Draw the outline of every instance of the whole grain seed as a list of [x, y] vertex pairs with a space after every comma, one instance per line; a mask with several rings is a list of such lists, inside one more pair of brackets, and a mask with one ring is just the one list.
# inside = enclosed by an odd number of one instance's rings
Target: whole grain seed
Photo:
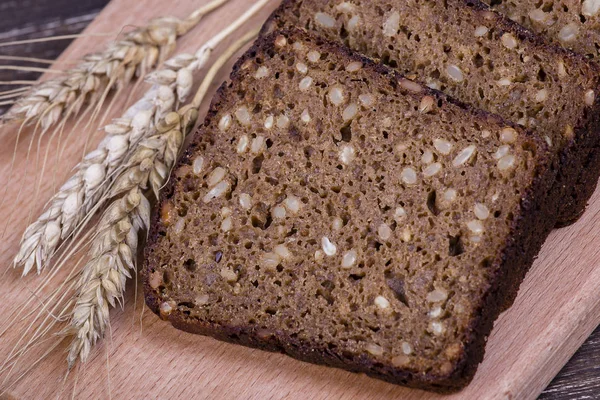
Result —
[[305, 91], [309, 89], [312, 86], [313, 80], [310, 76], [307, 76], [302, 79], [299, 84], [299, 88], [301, 91]]
[[360, 17], [357, 15], [353, 15], [348, 22], [347, 27], [350, 32], [354, 31], [359, 24], [360, 22]]
[[452, 143], [446, 140], [442, 139], [434, 139], [433, 143], [436, 150], [441, 154], [446, 155], [450, 154], [451, 151], [453, 147]]
[[317, 23], [319, 25], [326, 28], [333, 28], [335, 25], [335, 19], [328, 14], [321, 12], [317, 12], [315, 15], [315, 20]]
[[361, 62], [360, 62], [357, 61], [349, 63], [346, 67], [346, 71], [349, 72], [356, 72], [362, 69], [363, 63]]
[[455, 81], [457, 82], [461, 82], [464, 80], [464, 76], [463, 72], [458, 66], [454, 65], [451, 65], [447, 66], [446, 71], [449, 77]]
[[285, 260], [292, 258], [292, 254], [286, 245], [282, 244], [275, 246], [274, 251], [275, 253]]
[[501, 130], [500, 135], [500, 140], [505, 143], [513, 143], [516, 141], [517, 137], [517, 131], [512, 128], [508, 127]]
[[241, 124], [246, 126], [250, 124], [251, 120], [251, 117], [247, 107], [245, 106], [241, 106], [236, 110], [235, 114], [236, 118], [239, 122]]
[[344, 121], [348, 121], [352, 119], [357, 115], [358, 111], [358, 107], [356, 103], [350, 103], [344, 110], [342, 116]]
[[595, 94], [594, 90], [590, 89], [586, 91], [584, 95], [584, 100], [586, 105], [591, 106], [594, 104], [595, 98]]
[[441, 288], [437, 288], [432, 291], [428, 293], [426, 297], [427, 301], [432, 303], [441, 302], [445, 301], [448, 297], [448, 293], [445, 289]]
[[472, 220], [468, 222], [467, 223], [467, 227], [472, 233], [477, 234], [482, 234], [484, 231], [484, 227], [483, 223], [479, 220]]
[[457, 194], [456, 190], [452, 189], [449, 189], [444, 192], [444, 198], [447, 202], [452, 203], [457, 199]]
[[202, 171], [204, 166], [204, 158], [201, 156], [199, 156], [195, 158], [193, 164], [193, 172], [195, 175], [199, 175]]
[[441, 317], [442, 311], [441, 307], [437, 306], [439, 307], [435, 307], [429, 311], [428, 316], [433, 319]]
[[308, 68], [306, 64], [300, 62], [296, 64], [296, 70], [302, 74], [306, 74], [308, 72]]
[[250, 195], [246, 193], [241, 193], [239, 199], [239, 203], [242, 208], [248, 210], [252, 208], [252, 199]]
[[324, 253], [328, 256], [334, 256], [337, 252], [337, 248], [335, 244], [330, 241], [328, 237], [323, 237], [321, 241], [322, 249]]
[[265, 120], [264, 125], [265, 129], [270, 129], [273, 127], [274, 123], [274, 116], [272, 115], [268, 115]]
[[498, 160], [497, 166], [500, 171], [504, 171], [510, 169], [514, 166], [515, 160], [515, 156], [510, 154], [508, 154]]
[[335, 231], [339, 231], [341, 230], [343, 226], [343, 222], [342, 218], [338, 217], [335, 217], [333, 220], [332, 225], [332, 229]]
[[236, 150], [239, 154], [243, 153], [247, 150], [249, 143], [249, 137], [246, 135], [242, 135], [239, 140], [237, 146]]
[[369, 94], [362, 94], [360, 95], [359, 96], [359, 100], [363, 106], [364, 105], [366, 107], [370, 107], [374, 104], [375, 100], [373, 95]]
[[203, 201], [204, 203], [208, 203], [212, 200], [220, 197], [230, 190], [230, 183], [227, 181], [220, 181], [216, 186], [209, 190], [207, 194], [203, 197]]
[[581, 12], [583, 16], [589, 17], [593, 17], [597, 15], [600, 11], [600, 0], [585, 0], [582, 4], [581, 8]]
[[343, 88], [340, 86], [332, 86], [328, 92], [328, 98], [330, 102], [334, 105], [339, 106], [344, 103], [345, 99], [344, 100], [344, 95]]
[[267, 67], [263, 66], [262, 66], [258, 68], [255, 74], [255, 78], [257, 79], [261, 79], [266, 77], [269, 75], [269, 71]]
[[485, 26], [479, 26], [475, 29], [474, 33], [475, 37], [482, 37], [488, 33], [489, 29]]
[[375, 298], [374, 303], [378, 308], [383, 309], [389, 309], [390, 307], [391, 306], [389, 301], [384, 297], [380, 295]]
[[321, 55], [320, 52], [319, 52], [315, 50], [311, 50], [307, 55], [307, 59], [311, 62], [313, 63], [317, 63], [320, 59]]
[[266, 141], [264, 137], [262, 136], [257, 136], [257, 137], [253, 139], [250, 150], [252, 154], [259, 154], [263, 152], [266, 147]]
[[423, 113], [427, 113], [427, 112], [431, 111], [434, 105], [434, 98], [430, 96], [424, 96], [421, 100], [419, 107], [419, 111]]
[[431, 177], [439, 173], [442, 169], [442, 164], [440, 163], [433, 163], [423, 169], [423, 173], [425, 177]]
[[378, 230], [378, 234], [380, 238], [381, 239], [385, 241], [389, 240], [391, 238], [392, 234], [393, 233], [391, 229], [387, 224], [383, 223], [379, 225]]
[[404, 183], [410, 185], [416, 184], [417, 182], [417, 174], [416, 172], [413, 168], [407, 167], [402, 170], [401, 174], [401, 178]]
[[356, 157], [356, 152], [353, 147], [347, 144], [343, 145], [340, 151], [340, 157], [339, 157], [341, 162], [346, 165], [351, 165], [349, 164], [353, 162]]
[[541, 9], [533, 9], [528, 15], [531, 20], [538, 23], [545, 23], [547, 20], [550, 14], [545, 12]]
[[399, 29], [400, 19], [400, 15], [398, 11], [392, 11], [387, 17], [383, 24], [383, 35], [389, 37], [395, 36]]
[[454, 167], [458, 167], [468, 162], [475, 153], [476, 151], [476, 146], [474, 145], [470, 145], [462, 150], [454, 159], [452, 163]]
[[516, 38], [510, 33], [504, 33], [501, 38], [502, 43], [506, 48], [510, 49], [514, 49], [516, 48], [518, 44]]
[[297, 197], [290, 195], [284, 200], [284, 204], [287, 209], [294, 214], [298, 213], [300, 210], [301, 204], [300, 200]]
[[277, 206], [273, 208], [272, 213], [273, 218], [280, 219], [284, 219], [286, 216], [286, 212], [287, 214], [285, 207], [281, 206]]
[[406, 217], [408, 215], [403, 207], [397, 207], [394, 213], [394, 218], [397, 222], [398, 221]]
[[477, 218], [481, 220], [485, 220], [489, 217], [490, 213], [490, 212], [486, 205], [485, 205], [481, 203], [476, 203], [474, 207], [474, 213]]
[[343, 255], [341, 264], [342, 268], [348, 269], [350, 268], [356, 263], [357, 259], [357, 252], [353, 249], [348, 251]]
[[226, 114], [222, 116], [218, 124], [218, 128], [222, 131], [224, 132], [228, 130], [231, 125], [232, 121], [232, 118], [230, 114]]
[[304, 109], [302, 113], [301, 114], [301, 121], [305, 123], [309, 123], [311, 120], [311, 118], [308, 109]]
[[209, 187], [212, 187], [222, 181], [226, 174], [226, 170], [225, 169], [221, 167], [217, 167], [211, 172], [207, 178], [207, 183]]
[[571, 23], [566, 25], [559, 31], [558, 35], [558, 39], [563, 42], [570, 42], [576, 39], [579, 33], [579, 29], [580, 29], [578, 25], [574, 23]]
[[278, 115], [276, 123], [278, 128], [283, 129], [287, 128], [289, 126], [290, 122], [290, 120], [288, 116], [284, 114], [283, 114], [279, 116]]
[[425, 164], [429, 164], [434, 161], [434, 157], [433, 153], [429, 150], [425, 150], [421, 158], [421, 162]]
[[443, 334], [445, 330], [445, 328], [444, 324], [438, 321], [434, 321], [430, 323], [429, 327], [431, 331], [434, 335], [439, 336]]
[[268, 252], [263, 255], [261, 262], [261, 265], [268, 270], [275, 270], [278, 265], [280, 264], [281, 260], [281, 259], [280, 255], [273, 252]]
[[510, 149], [510, 146], [508, 145], [503, 145], [498, 148], [498, 150], [494, 153], [493, 158], [497, 160], [498, 160], [505, 156], [509, 153]]

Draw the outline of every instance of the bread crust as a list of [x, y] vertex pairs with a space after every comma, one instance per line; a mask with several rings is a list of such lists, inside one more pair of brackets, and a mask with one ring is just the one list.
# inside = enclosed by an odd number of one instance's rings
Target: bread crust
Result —
[[[486, 340], [498, 315], [512, 303], [520, 285], [545, 239], [554, 225], [559, 199], [548, 195], [552, 190], [556, 173], [552, 167], [553, 161], [544, 141], [535, 138], [536, 147], [541, 151], [533, 184], [522, 197], [521, 212], [512, 222], [510, 240], [490, 267], [497, 270], [477, 308], [477, 315], [471, 322], [459, 361], [449, 373], [440, 376], [429, 373], [416, 373], [389, 365], [376, 365], [372, 358], [358, 356], [350, 360], [316, 342], [300, 341], [287, 335], [282, 331], [274, 332], [266, 338], [251, 326], [236, 326], [210, 323], [186, 316], [176, 308], [167, 316], [160, 314], [161, 294], [150, 286], [149, 280], [153, 267], [148, 261], [152, 249], [160, 243], [160, 206], [155, 208], [152, 218], [152, 228], [145, 251], [145, 262], [142, 272], [146, 303], [153, 312], [166, 319], [176, 328], [193, 333], [211, 336], [217, 339], [270, 351], [285, 353], [299, 360], [341, 368], [354, 372], [361, 372], [373, 377], [397, 384], [444, 393], [455, 392], [465, 387], [472, 380], [478, 365], [483, 358]], [[254, 45], [234, 66], [230, 81], [238, 79], [240, 69], [244, 62], [255, 55], [273, 50], [274, 39], [279, 35], [317, 42], [327, 50], [364, 63], [364, 67], [377, 73], [384, 79], [395, 81], [397, 85], [403, 79], [401, 75], [348, 49], [314, 37], [302, 31], [294, 30], [263, 35]], [[177, 166], [190, 163], [203, 132], [228, 100], [227, 91], [232, 87], [232, 83], [224, 83], [214, 98], [204, 123]], [[426, 89], [430, 95], [461, 107], [467, 112], [485, 119], [490, 119], [507, 125], [501, 118], [455, 100], [437, 91]], [[173, 179], [161, 193], [161, 204], [170, 199], [174, 189]]]

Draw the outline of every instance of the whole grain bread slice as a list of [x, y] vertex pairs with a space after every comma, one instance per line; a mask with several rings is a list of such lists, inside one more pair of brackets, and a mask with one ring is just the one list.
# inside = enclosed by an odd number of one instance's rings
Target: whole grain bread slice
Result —
[[506, 15], [514, 21], [550, 40], [596, 61], [600, 58], [600, 0], [558, 0], [541, 2], [537, 0], [482, 0], [494, 9]]
[[146, 302], [151, 309], [179, 329], [253, 347], [286, 353], [298, 359], [360, 372], [398, 384], [446, 392], [466, 386], [483, 356], [486, 338], [501, 310], [512, 301], [527, 269], [554, 224], [558, 198], [547, 196], [554, 184], [553, 156], [544, 140], [492, 114], [475, 109], [404, 78], [393, 71], [347, 49], [295, 29], [262, 37], [236, 64], [230, 82], [221, 87], [204, 122], [174, 172], [154, 215], [143, 271]]
[[553, 45], [476, 0], [284, 0], [265, 25], [263, 32], [289, 27], [302, 27], [381, 61], [408, 76], [484, 110], [492, 112], [532, 130], [547, 141], [560, 158], [555, 196], [561, 197], [562, 205], [557, 224], [563, 226], [575, 221], [582, 213], [596, 185], [600, 170], [600, 103], [596, 98], [599, 92], [600, 67], [582, 56]]

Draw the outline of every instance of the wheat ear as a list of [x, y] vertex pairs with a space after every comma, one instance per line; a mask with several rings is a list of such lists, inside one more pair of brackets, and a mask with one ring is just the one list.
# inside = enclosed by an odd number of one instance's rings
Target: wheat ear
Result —
[[165, 62], [164, 68], [149, 75], [146, 80], [154, 85], [124, 116], [105, 127], [106, 136], [95, 151], [90, 152], [76, 168], [74, 174], [57, 192], [50, 200], [42, 215], [26, 229], [22, 237], [19, 250], [13, 261], [15, 267], [22, 266], [25, 276], [35, 267], [39, 274], [56, 252], [61, 241], [71, 236], [80, 225], [99, 208], [115, 173], [123, 164], [136, 144], [143, 138], [154, 133], [154, 123], [174, 109], [176, 99], [181, 103], [185, 102], [193, 87], [193, 73], [204, 67], [216, 47], [266, 4], [270, 0], [261, 0], [255, 4], [225, 29], [207, 41], [194, 55], [181, 54]]
[[67, 71], [59, 77], [42, 82], [32, 87], [28, 94], [20, 99], [16, 103], [2, 118], [2, 122], [21, 121], [33, 123], [40, 119], [43, 131], [54, 125], [63, 116], [68, 117], [78, 113], [84, 105], [95, 106], [107, 96], [99, 95], [111, 89], [124, 86], [135, 76], [141, 76], [152, 69], [157, 63], [165, 59], [174, 49], [177, 38], [186, 33], [198, 23], [203, 16], [230, 0], [214, 0], [208, 4], [196, 10], [187, 18], [183, 20], [173, 17], [165, 17], [154, 19], [144, 26], [125, 34], [123, 38], [113, 43], [104, 51], [84, 56], [82, 62], [76, 67]]
[[151, 188], [156, 197], [161, 187], [165, 184], [182, 146], [185, 138], [192, 129], [198, 116], [198, 109], [214, 77], [228, 59], [244, 45], [256, 36], [257, 31], [253, 31], [245, 36], [225, 51], [211, 67], [201, 85], [193, 101], [176, 112], [169, 113], [158, 126], [156, 134], [142, 141], [131, 158], [127, 167], [115, 181], [110, 194], [115, 198], [101, 218], [96, 230], [96, 235], [91, 245], [90, 260], [84, 267], [78, 284], [77, 297], [71, 316], [70, 327], [64, 332], [74, 336], [67, 359], [70, 369], [78, 358], [84, 363], [87, 359], [91, 349], [99, 338], [103, 336], [109, 323], [109, 305], [114, 307], [116, 303], [122, 301], [126, 279], [136, 272], [135, 261], [139, 231], [149, 229], [150, 205], [142, 191]]

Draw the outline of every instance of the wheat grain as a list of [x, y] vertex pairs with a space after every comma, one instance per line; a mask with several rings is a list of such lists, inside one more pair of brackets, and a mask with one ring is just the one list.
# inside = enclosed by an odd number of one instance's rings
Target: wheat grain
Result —
[[182, 20], [172, 17], [163, 17], [152, 20], [146, 26], [138, 28], [124, 35], [124, 38], [113, 43], [104, 51], [84, 56], [82, 61], [79, 65], [56, 78], [45, 81], [34, 86], [27, 95], [21, 98], [2, 118], [2, 122], [21, 121], [28, 124], [40, 121], [42, 129], [46, 130], [63, 117], [67, 118], [78, 113], [85, 104], [91, 107], [100, 106], [109, 90], [125, 86], [136, 76], [142, 76], [173, 51], [178, 37], [186, 33], [199, 22], [202, 17], [229, 0], [215, 0], [191, 14], [188, 18]]
[[156, 197], [167, 180], [170, 171], [174, 165], [185, 138], [192, 129], [198, 116], [198, 109], [216, 74], [228, 59], [245, 44], [257, 35], [257, 31], [253, 31], [245, 36], [225, 51], [221, 57], [212, 65], [191, 103], [167, 115], [157, 126], [155, 135], [142, 140], [131, 157], [125, 169], [116, 179], [109, 195], [115, 199], [101, 218], [90, 251], [90, 260], [83, 268], [78, 287], [76, 302], [72, 312], [70, 324], [65, 333], [74, 337], [67, 358], [69, 369], [73, 366], [78, 358], [83, 362], [87, 360], [91, 349], [98, 339], [102, 337], [109, 322], [109, 305], [114, 307], [117, 302], [122, 301], [126, 281], [135, 271], [135, 258], [139, 231], [149, 228], [150, 208], [148, 200], [142, 192], [150, 187]]
[[133, 105], [123, 117], [115, 120], [105, 128], [106, 136], [95, 151], [90, 152], [76, 168], [76, 172], [58, 191], [49, 202], [45, 212], [27, 228], [22, 237], [19, 250], [13, 261], [14, 267], [23, 266], [23, 276], [28, 274], [35, 266], [39, 274], [56, 251], [61, 241], [71, 236], [85, 218], [98, 209], [115, 171], [123, 164], [130, 152], [142, 138], [154, 132], [154, 124], [172, 110], [175, 105], [175, 98], [182, 103], [186, 100], [193, 87], [193, 73], [205, 66], [216, 47], [266, 4], [270, 0], [261, 0], [255, 4], [225, 29], [207, 41], [194, 55], [186, 54], [177, 55], [164, 63], [164, 68], [148, 75], [146, 80], [154, 85], [139, 102]]

